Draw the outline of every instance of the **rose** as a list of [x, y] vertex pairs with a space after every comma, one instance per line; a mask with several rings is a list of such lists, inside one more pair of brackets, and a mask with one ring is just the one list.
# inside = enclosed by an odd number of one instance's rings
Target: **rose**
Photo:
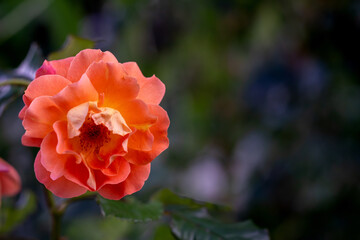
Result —
[[16, 194], [20, 191], [21, 187], [21, 181], [18, 172], [8, 163], [1, 158], [0, 159], [0, 198], [3, 196], [12, 196]]
[[26, 131], [22, 138], [22, 144], [29, 146], [40, 147], [34, 165], [36, 178], [58, 197], [68, 198], [78, 196], [88, 191], [96, 191], [105, 198], [112, 199], [119, 199], [126, 195], [131, 194], [141, 189], [150, 172], [150, 162], [168, 147], [167, 130], [170, 122], [166, 112], [159, 105], [165, 92], [165, 86], [157, 77], [153, 76], [148, 78], [144, 77], [136, 63], [130, 62], [121, 64], [111, 53], [88, 49], [80, 52], [74, 57], [52, 61], [45, 61], [23, 95], [24, 107], [19, 114]]

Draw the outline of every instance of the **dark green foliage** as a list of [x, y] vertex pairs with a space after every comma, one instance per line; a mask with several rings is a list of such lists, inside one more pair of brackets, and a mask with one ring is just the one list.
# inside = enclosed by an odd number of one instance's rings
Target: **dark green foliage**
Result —
[[154, 239], [168, 239], [174, 238], [173, 235], [182, 240], [216, 240], [220, 239], [227, 240], [268, 240], [269, 238], [266, 230], [262, 230], [256, 227], [253, 223], [249, 221], [234, 223], [225, 223], [210, 217], [206, 212], [210, 210], [217, 211], [224, 210], [228, 211], [228, 208], [205, 202], [199, 202], [192, 199], [179, 196], [167, 189], [157, 192], [149, 203], [142, 203], [128, 197], [122, 201], [118, 201], [108, 200], [100, 197], [99, 201], [105, 215], [114, 216], [126, 220], [130, 220], [136, 222], [141, 222], [159, 219], [164, 214], [163, 220], [171, 227], [172, 234], [170, 234], [169, 229], [162, 225], [155, 231]]

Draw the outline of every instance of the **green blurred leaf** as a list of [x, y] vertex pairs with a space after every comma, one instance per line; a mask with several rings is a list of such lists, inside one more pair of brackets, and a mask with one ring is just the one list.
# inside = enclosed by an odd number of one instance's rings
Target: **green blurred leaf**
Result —
[[36, 204], [36, 199], [34, 193], [30, 192], [24, 192], [19, 201], [21, 206], [16, 208], [12, 207], [10, 207], [2, 206], [2, 209], [0, 213], [0, 219], [1, 223], [0, 228], [0, 233], [3, 233], [8, 232], [14, 228], [14, 227], [22, 222], [28, 216], [35, 210]]
[[211, 211], [229, 211], [231, 207], [217, 205], [212, 203], [206, 202], [197, 201], [193, 199], [185, 197], [179, 196], [168, 189], [162, 189], [156, 193], [152, 196], [152, 200], [158, 201], [164, 204], [166, 206], [164, 207], [173, 208], [171, 207], [179, 208], [184, 207], [189, 209], [196, 210], [203, 208], [205, 208]]
[[106, 198], [99, 197], [100, 205], [104, 212], [106, 216], [111, 215], [109, 216], [114, 216], [126, 220], [130, 220], [136, 222], [143, 222], [147, 221], [156, 220], [162, 216], [163, 212], [163, 208], [160, 202], [155, 201], [148, 203], [142, 203], [138, 201], [133, 198], [126, 198], [126, 202], [122, 200], [117, 201], [105, 199]]
[[220, 240], [218, 239], [227, 240], [268, 240], [269, 238], [267, 231], [258, 228], [250, 221], [229, 224], [220, 222], [216, 220], [207, 218], [201, 218], [194, 216], [190, 213], [182, 212], [172, 212], [172, 220], [170, 225], [174, 234], [179, 238], [185, 240]]
[[170, 240], [176, 240], [176, 239], [173, 235], [169, 226], [165, 225], [159, 225], [156, 229], [153, 240], [165, 240], [163, 239]]
[[129, 223], [120, 219], [111, 216], [103, 218], [96, 217], [92, 216], [87, 216], [87, 217], [72, 219], [65, 228], [65, 232], [68, 239], [75, 239], [98, 240], [98, 239], [105, 240], [122, 239], [128, 230], [129, 226]]
[[74, 56], [79, 52], [84, 49], [90, 48], [94, 48], [95, 44], [93, 41], [70, 35], [71, 36], [68, 36], [62, 49], [58, 51], [51, 53], [48, 57], [49, 60], [56, 60]]
[[[206, 202], [201, 202], [188, 198], [179, 196], [167, 189], [163, 189], [156, 193], [152, 198], [152, 200], [163, 203], [167, 213], [170, 218], [170, 226], [174, 235], [180, 239], [189, 240], [200, 240], [204, 239], [209, 240], [217, 239], [250, 240], [265, 240], [269, 239], [268, 235], [266, 230], [262, 230], [256, 227], [252, 222], [248, 221], [240, 223], [224, 223], [208, 217], [201, 218], [195, 215], [198, 213], [206, 214], [206, 212], [198, 210], [205, 209], [214, 212], [220, 213], [221, 212], [228, 211], [230, 208]], [[166, 231], [160, 229], [158, 234], [161, 235], [161, 231]]]

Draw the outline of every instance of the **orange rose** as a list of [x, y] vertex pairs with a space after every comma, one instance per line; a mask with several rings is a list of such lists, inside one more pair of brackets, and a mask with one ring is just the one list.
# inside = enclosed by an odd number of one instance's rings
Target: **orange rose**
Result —
[[44, 61], [42, 67], [37, 71], [35, 80], [30, 83], [23, 97], [25, 105], [19, 115], [26, 131], [22, 138], [22, 144], [29, 146], [41, 147], [34, 164], [37, 179], [56, 195], [64, 198], [75, 197], [88, 191], [96, 191], [105, 198], [112, 199], [119, 199], [126, 195], [131, 194], [141, 189], [150, 172], [150, 162], [169, 146], [167, 131], [169, 124], [169, 119], [166, 112], [159, 105], [165, 92], [165, 86], [157, 77], [153, 76], [149, 78], [144, 77], [136, 63], [130, 62], [121, 64], [111, 53], [88, 49], [80, 52], [74, 57], [53, 61]]
[[21, 181], [18, 172], [8, 163], [1, 158], [0, 159], [0, 197], [5, 196], [12, 196], [16, 194], [20, 191], [21, 187]]

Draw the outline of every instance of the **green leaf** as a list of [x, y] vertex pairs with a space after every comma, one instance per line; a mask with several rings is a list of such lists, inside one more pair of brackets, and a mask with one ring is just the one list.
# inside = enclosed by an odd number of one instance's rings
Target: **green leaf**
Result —
[[2, 210], [0, 213], [0, 220], [2, 224], [1, 223], [0, 229], [0, 233], [3, 233], [11, 231], [14, 227], [22, 222], [28, 216], [35, 210], [36, 205], [36, 201], [34, 193], [30, 192], [25, 192], [20, 198], [20, 204], [21, 206], [15, 208], [13, 207], [2, 206]]
[[122, 200], [117, 201], [105, 199], [106, 198], [99, 197], [100, 205], [102, 209], [106, 216], [114, 216], [126, 220], [137, 222], [143, 222], [147, 221], [156, 220], [162, 216], [163, 212], [163, 208], [160, 202], [155, 201], [148, 203], [142, 203], [130, 197], [126, 198], [126, 201]]
[[84, 49], [90, 48], [94, 48], [95, 44], [93, 41], [70, 35], [71, 36], [68, 36], [62, 49], [58, 51], [51, 53], [48, 57], [49, 60], [56, 60], [74, 56], [79, 52]]
[[213, 203], [197, 201], [193, 199], [179, 196], [168, 189], [162, 189], [156, 193], [152, 196], [152, 200], [158, 201], [162, 203], [168, 208], [179, 208], [184, 207], [188, 209], [197, 210], [203, 208], [205, 208], [211, 211], [229, 211], [230, 209], [229, 207], [225, 206], [221, 206]]
[[170, 227], [166, 225], [159, 225], [156, 230], [154, 236], [153, 240], [165, 240], [163, 239], [170, 240], [176, 240], [172, 233]]
[[68, 239], [76, 239], [97, 240], [99, 239], [104, 240], [123, 239], [129, 228], [130, 223], [117, 218], [111, 216], [103, 218], [91, 216], [84, 216], [86, 217], [72, 219], [65, 227], [65, 234]]
[[170, 224], [173, 232], [179, 239], [188, 240], [220, 240], [270, 240], [266, 230], [259, 229], [250, 221], [229, 224], [220, 222], [216, 220], [207, 218], [200, 218], [193, 215], [189, 213], [183, 212], [172, 212], [172, 220]]

